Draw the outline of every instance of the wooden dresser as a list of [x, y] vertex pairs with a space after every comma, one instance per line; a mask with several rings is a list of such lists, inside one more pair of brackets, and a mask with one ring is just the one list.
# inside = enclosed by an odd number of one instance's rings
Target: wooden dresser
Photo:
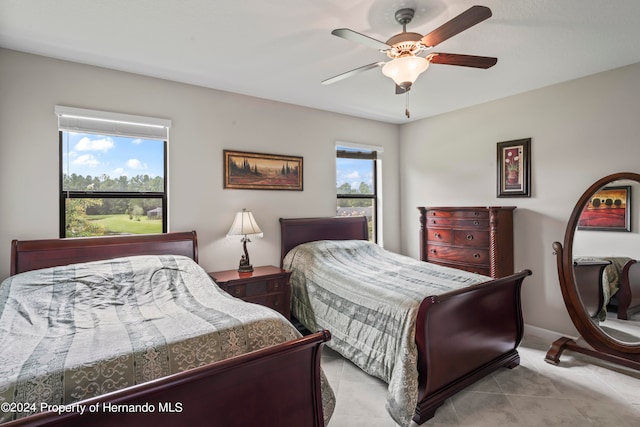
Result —
[[513, 216], [514, 206], [506, 207], [418, 207], [420, 214], [420, 260], [477, 273], [496, 278], [512, 274], [514, 270], [513, 251]]

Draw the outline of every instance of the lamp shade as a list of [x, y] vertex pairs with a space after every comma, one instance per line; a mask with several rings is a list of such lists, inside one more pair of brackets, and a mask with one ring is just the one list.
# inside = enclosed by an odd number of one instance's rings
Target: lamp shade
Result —
[[397, 58], [385, 63], [382, 69], [383, 74], [393, 80], [397, 85], [402, 87], [411, 86], [422, 72], [423, 72], [429, 67], [429, 61], [425, 58], [411, 55]]
[[251, 211], [242, 210], [242, 212], [238, 212], [235, 217], [232, 225], [227, 234], [227, 236], [244, 235], [251, 235], [255, 237], [263, 237], [263, 233], [257, 224], [254, 217]]

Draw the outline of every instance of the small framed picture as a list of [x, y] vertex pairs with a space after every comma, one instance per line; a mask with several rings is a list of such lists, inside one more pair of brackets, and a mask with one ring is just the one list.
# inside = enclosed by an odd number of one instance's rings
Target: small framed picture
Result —
[[602, 188], [591, 197], [584, 208], [579, 218], [578, 225], [578, 230], [618, 231], [631, 232], [630, 219], [631, 193], [631, 186], [611, 186]]
[[497, 143], [497, 197], [531, 197], [531, 159], [530, 150], [531, 138], [501, 142]]
[[255, 189], [278, 190], [303, 190], [303, 157], [224, 150], [224, 189]]

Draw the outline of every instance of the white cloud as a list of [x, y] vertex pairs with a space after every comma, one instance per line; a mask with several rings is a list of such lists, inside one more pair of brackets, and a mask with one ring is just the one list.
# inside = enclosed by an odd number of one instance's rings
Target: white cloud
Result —
[[99, 161], [92, 155], [90, 154], [87, 154], [79, 156], [78, 157], [74, 159], [72, 163], [75, 165], [94, 167], [98, 165], [99, 165]]
[[357, 171], [352, 171], [352, 172], [345, 174], [344, 177], [346, 179], [361, 179], [361, 176], [359, 172]]
[[124, 170], [123, 168], [116, 168], [113, 172], [114, 175], [119, 176], [125, 176], [127, 175]]
[[146, 169], [146, 164], [143, 164], [140, 160], [136, 159], [129, 159], [126, 164], [127, 164], [128, 167], [132, 169]]
[[143, 141], [142, 139], [138, 138], [139, 139], [135, 139], [131, 141], [134, 144], [138, 145], [142, 143]]
[[83, 137], [77, 143], [74, 148], [79, 151], [99, 151], [106, 152], [115, 146], [114, 141], [110, 138], [106, 138], [93, 140], [88, 137]]

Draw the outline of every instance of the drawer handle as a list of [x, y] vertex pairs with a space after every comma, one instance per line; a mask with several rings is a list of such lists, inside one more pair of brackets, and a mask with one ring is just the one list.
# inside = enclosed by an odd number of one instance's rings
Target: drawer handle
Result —
[[275, 283], [274, 286], [275, 289], [278, 289], [280, 284], [279, 283]]
[[280, 305], [279, 301], [275, 301], [274, 306], [276, 306], [276, 307]]
[[475, 220], [474, 223], [474, 225], [479, 225], [479, 221]]
[[467, 240], [473, 240], [473, 238], [474, 238], [472, 234], [467, 234], [466, 237]]
[[432, 220], [431, 223], [434, 224], [436, 223], [436, 220]]
[[474, 212], [474, 214], [473, 212], [474, 216], [479, 216], [479, 212]]
[[433, 254], [437, 253], [436, 252], [436, 250], [434, 249], [430, 249], [430, 251], [429, 252]]
[[476, 259], [479, 259], [480, 258], [480, 254], [478, 253], [474, 253], [473, 257]]
[[436, 212], [431, 212], [431, 215], [435, 216], [436, 214]]
[[235, 292], [235, 295], [240, 295], [241, 291], [239, 288], [236, 288], [234, 292]]
[[434, 232], [434, 237], [439, 238], [441, 237], [440, 233], [436, 232], [435, 234]]

